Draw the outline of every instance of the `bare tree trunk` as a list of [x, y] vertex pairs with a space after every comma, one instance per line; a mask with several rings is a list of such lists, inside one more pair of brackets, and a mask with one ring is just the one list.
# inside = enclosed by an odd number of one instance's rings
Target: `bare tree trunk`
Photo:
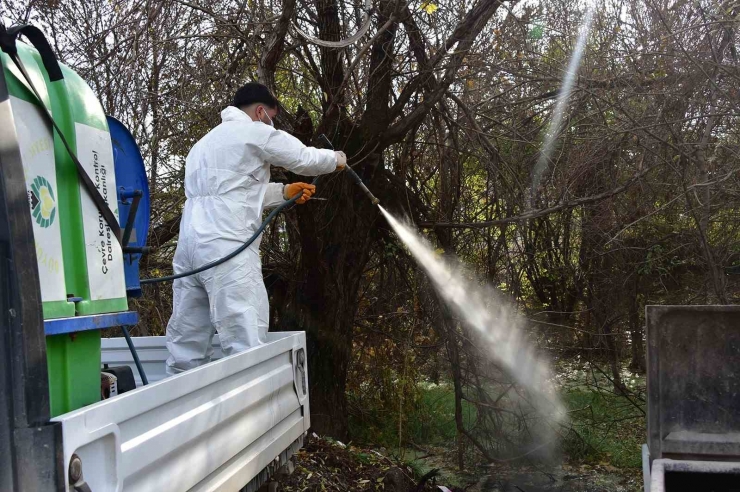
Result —
[[464, 425], [462, 404], [463, 396], [462, 373], [460, 355], [454, 322], [448, 318], [445, 323], [447, 331], [447, 339], [446, 346], [451, 366], [451, 371], [453, 380], [455, 400], [455, 419], [457, 434], [457, 458], [459, 471], [464, 469], [464, 440], [466, 433]]
[[[280, 331], [305, 330], [307, 334], [312, 427], [325, 434], [341, 439], [348, 437], [347, 416], [346, 381], [352, 350], [352, 336], [357, 308], [359, 286], [372, 244], [376, 241], [378, 211], [350, 181], [325, 178], [326, 187], [331, 187], [332, 203], [296, 209], [300, 229], [301, 253], [300, 262], [291, 278], [285, 279], [285, 291], [273, 325]], [[331, 222], [332, 227], [321, 231], [317, 230], [323, 225]], [[346, 213], [337, 214], [342, 208]]]
[[646, 364], [644, 348], [644, 331], [641, 323], [639, 311], [639, 288], [640, 278], [638, 274], [635, 274], [635, 279], [633, 283], [633, 290], [630, 299], [628, 318], [631, 340], [631, 360], [629, 368], [632, 372], [640, 374], [645, 374], [646, 370]]
[[621, 345], [618, 339], [619, 332], [614, 330], [615, 320], [607, 320], [604, 325], [603, 330], [607, 356], [612, 377], [612, 383], [615, 391], [619, 394], [623, 394], [625, 389], [621, 376]]

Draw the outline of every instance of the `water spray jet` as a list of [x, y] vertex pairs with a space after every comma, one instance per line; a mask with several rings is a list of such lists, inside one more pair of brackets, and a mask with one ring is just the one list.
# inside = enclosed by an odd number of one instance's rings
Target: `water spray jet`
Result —
[[449, 262], [436, 254], [430, 244], [409, 226], [397, 220], [381, 206], [379, 206], [387, 221], [418, 263], [424, 270], [441, 297], [462, 323], [469, 327], [480, 339], [488, 353], [499, 365], [523, 387], [527, 389], [532, 407], [555, 422], [561, 422], [566, 416], [564, 407], [551, 383], [552, 377], [549, 365], [528, 340], [516, 312], [492, 287], [471, 282]]
[[582, 23], [579, 32], [576, 44], [563, 78], [562, 86], [558, 93], [552, 117], [546, 133], [541, 152], [534, 168], [531, 191], [531, 206], [534, 207], [543, 174], [547, 171], [553, 153], [555, 149], [555, 144], [562, 129], [568, 106], [591, 29], [595, 5], [589, 3]]

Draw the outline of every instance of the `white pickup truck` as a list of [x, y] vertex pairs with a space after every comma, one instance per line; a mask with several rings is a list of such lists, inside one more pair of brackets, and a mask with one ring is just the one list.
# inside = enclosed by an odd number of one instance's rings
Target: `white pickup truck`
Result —
[[[185, 491], [254, 491], [302, 445], [303, 437], [310, 426], [305, 351], [305, 334], [301, 332], [268, 333], [268, 343], [229, 357], [221, 358], [217, 336], [214, 342], [214, 356], [220, 359], [196, 369], [171, 377], [165, 375], [165, 361], [168, 355], [164, 337], [140, 337], [133, 339], [150, 384], [55, 418], [62, 426], [64, 462], [69, 463], [76, 454], [81, 460], [84, 480], [92, 491], [180, 492]], [[129, 348], [123, 338], [102, 339], [102, 362], [111, 366], [130, 365], [137, 376], [137, 385], [141, 384]]]
[[[172, 377], [165, 377], [166, 350], [164, 337], [135, 338], [133, 353], [124, 339], [100, 339], [103, 329], [133, 326], [139, 321], [135, 312], [128, 311], [128, 298], [142, 295], [137, 262], [148, 251], [149, 201], [146, 167], [132, 135], [115, 119], [107, 118], [93, 90], [73, 71], [59, 62], [41, 30], [27, 24], [6, 29], [0, 21], [0, 491], [135, 492], [232, 491], [257, 489], [301, 444], [309, 423], [305, 333], [270, 333], [265, 344]], [[116, 366], [132, 365], [138, 352], [149, 382], [101, 401], [108, 375], [101, 373], [100, 363]], [[33, 46], [17, 41], [22, 34]]]

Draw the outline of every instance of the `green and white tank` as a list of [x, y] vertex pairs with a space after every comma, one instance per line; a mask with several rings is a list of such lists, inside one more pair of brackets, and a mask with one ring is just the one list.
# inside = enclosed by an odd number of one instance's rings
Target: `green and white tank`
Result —
[[[38, 101], [9, 57], [3, 53], [3, 63], [24, 164], [35, 235], [45, 319], [71, 316], [123, 311], [128, 310], [121, 248], [78, 178], [76, 167], [63, 145], [42, 116]], [[105, 114], [96, 96], [89, 87], [74, 71], [62, 65], [64, 80], [50, 82], [40, 58], [35, 49], [18, 42], [19, 55], [37, 90], [92, 180], [117, 217], [117, 200], [112, 148]], [[70, 297], [83, 299], [74, 303], [66, 301]]]
[[[105, 115], [98, 99], [90, 88], [74, 71], [61, 64], [64, 79], [51, 82], [37, 50], [18, 41], [18, 55], [41, 97], [41, 103], [30, 89], [21, 73], [7, 54], [1, 52], [3, 72], [9, 91], [14, 123], [21, 152], [33, 227], [39, 274], [44, 320], [124, 311], [128, 309], [121, 247], [80, 181], [76, 167], [59, 137], [45, 119], [40, 104], [48, 108], [79, 160], [117, 218], [118, 206], [112, 147]], [[58, 415], [98, 401], [100, 397], [100, 330], [46, 337], [52, 415]]]

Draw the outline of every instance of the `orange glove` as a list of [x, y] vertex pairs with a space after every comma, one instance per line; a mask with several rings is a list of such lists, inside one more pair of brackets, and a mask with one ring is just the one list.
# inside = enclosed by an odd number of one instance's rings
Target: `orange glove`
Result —
[[316, 189], [315, 185], [299, 182], [295, 183], [287, 184], [284, 188], [284, 198], [287, 200], [291, 198], [300, 193], [302, 193], [302, 196], [296, 200], [296, 204], [303, 204], [310, 199], [310, 197], [314, 194]]

